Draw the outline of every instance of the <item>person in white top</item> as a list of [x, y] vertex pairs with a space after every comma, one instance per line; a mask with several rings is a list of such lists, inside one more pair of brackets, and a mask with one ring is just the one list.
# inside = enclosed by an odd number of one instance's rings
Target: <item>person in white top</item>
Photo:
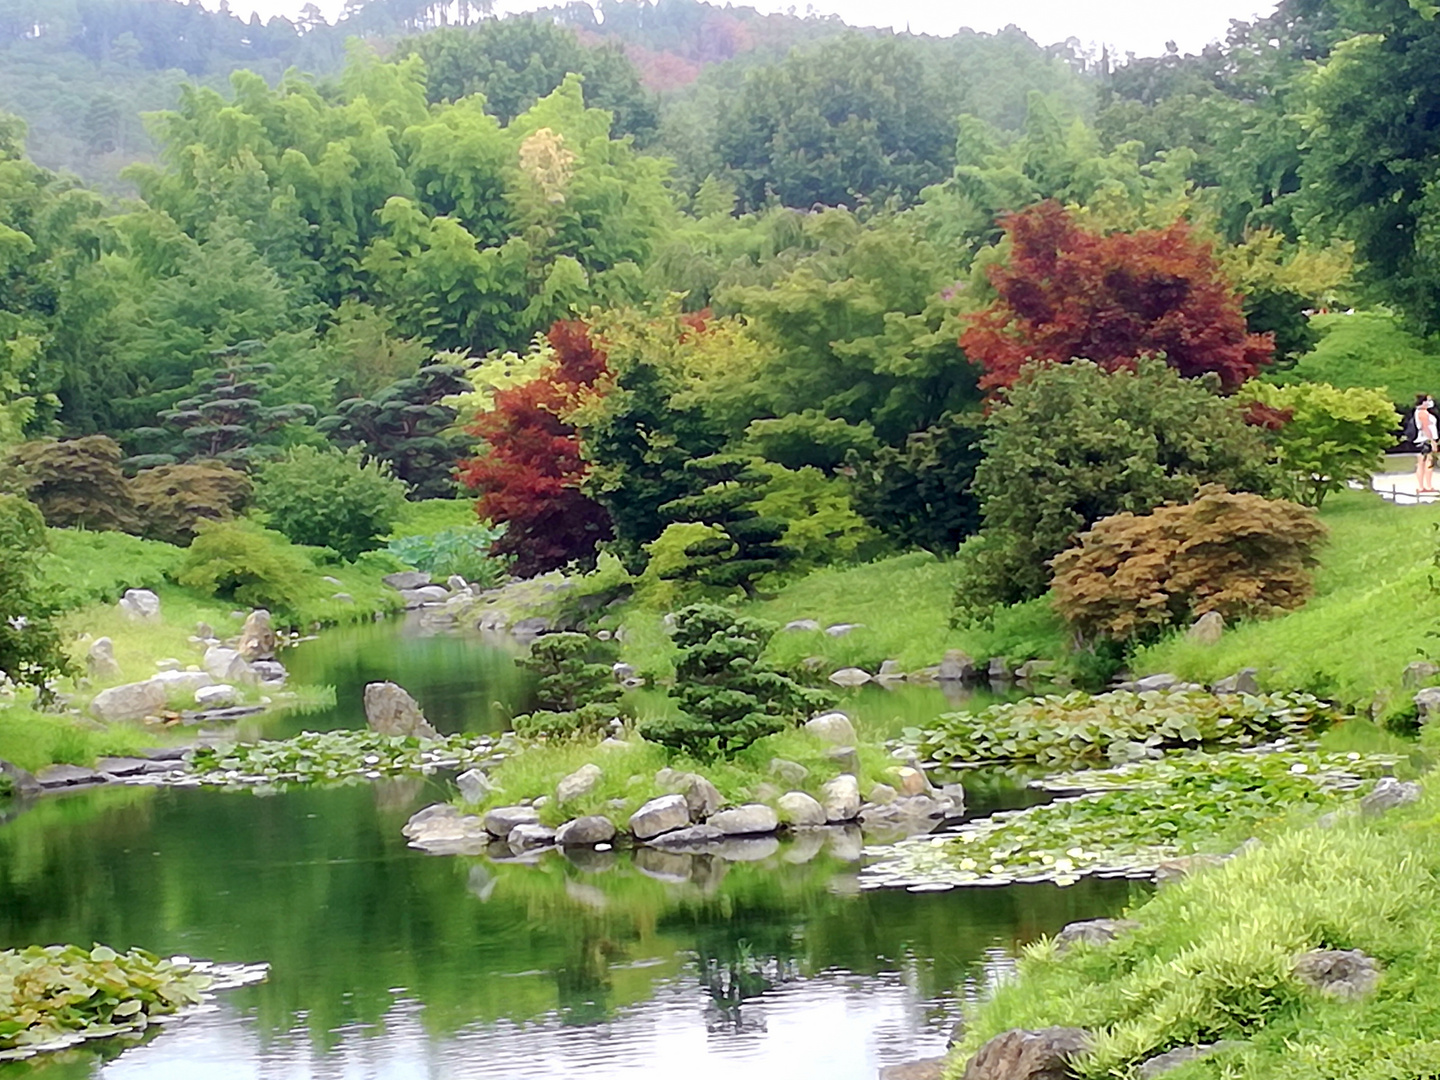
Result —
[[1433, 459], [1440, 433], [1437, 429], [1437, 420], [1434, 414], [1435, 402], [1429, 394], [1418, 395], [1414, 412], [1415, 444], [1417, 449], [1416, 466], [1417, 492], [1422, 493], [1436, 493], [1433, 471]]

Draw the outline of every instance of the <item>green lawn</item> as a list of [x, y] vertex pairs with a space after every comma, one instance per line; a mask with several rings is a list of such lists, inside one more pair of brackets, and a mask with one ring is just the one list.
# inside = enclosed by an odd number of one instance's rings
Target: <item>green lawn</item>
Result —
[[1355, 706], [1377, 704], [1383, 714], [1404, 712], [1412, 692], [1401, 687], [1400, 674], [1409, 662], [1440, 653], [1440, 594], [1432, 589], [1431, 577], [1440, 578], [1435, 563], [1440, 506], [1396, 506], [1369, 492], [1343, 491], [1328, 499], [1321, 516], [1332, 531], [1316, 578], [1317, 594], [1303, 609], [1276, 619], [1239, 625], [1228, 630], [1218, 644], [1202, 647], [1177, 634], [1135, 656], [1131, 669], [1139, 673], [1173, 672], [1187, 679], [1209, 682], [1246, 667], [1257, 667], [1262, 686], [1275, 689], [1308, 689]]
[[1402, 405], [1413, 404], [1415, 394], [1440, 392], [1440, 346], [1410, 333], [1400, 325], [1396, 317], [1386, 311], [1364, 311], [1352, 315], [1340, 314], [1316, 315], [1311, 322], [1325, 335], [1315, 348], [1291, 368], [1267, 376], [1268, 380], [1282, 385], [1300, 382], [1326, 382], [1339, 387], [1372, 387], [1386, 389], [1392, 401]]

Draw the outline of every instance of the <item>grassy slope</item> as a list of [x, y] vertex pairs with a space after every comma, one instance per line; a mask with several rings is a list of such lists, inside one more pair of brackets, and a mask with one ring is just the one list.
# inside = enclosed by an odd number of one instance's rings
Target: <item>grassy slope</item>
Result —
[[[1247, 1046], [1165, 1075], [1181, 1080], [1209, 1077], [1284, 1078], [1288, 1080], [1387, 1080], [1440, 1074], [1436, 1019], [1440, 1014], [1440, 982], [1432, 976], [1440, 960], [1440, 829], [1440, 780], [1430, 779], [1421, 803], [1376, 820], [1349, 816], [1329, 830], [1299, 823], [1219, 868], [1165, 889], [1131, 913], [1142, 928], [1108, 947], [1078, 947], [1061, 959], [1047, 942], [1032, 947], [1018, 974], [978, 1011], [946, 1074], [958, 1078], [968, 1055], [986, 1039], [1008, 1028], [1074, 1024], [1098, 1033], [1094, 1056], [1079, 1066], [1083, 1077], [1128, 1076], [1127, 1067], [1174, 1046], [1220, 1038], [1248, 1040]], [[1331, 1000], [1301, 986], [1290, 973], [1295, 955], [1312, 948], [1359, 949], [1379, 960], [1386, 970], [1377, 994], [1359, 1003]]]
[[1440, 599], [1430, 591], [1440, 506], [1395, 506], [1368, 492], [1343, 491], [1328, 500], [1322, 515], [1332, 532], [1317, 575], [1317, 594], [1303, 609], [1274, 620], [1235, 626], [1214, 646], [1200, 646], [1177, 634], [1136, 656], [1132, 668], [1141, 673], [1172, 671], [1186, 678], [1209, 682], [1247, 666], [1259, 668], [1262, 686], [1277, 689], [1305, 688], [1358, 706], [1378, 702], [1385, 712], [1402, 711], [1410, 695], [1399, 682], [1407, 663], [1440, 650], [1435, 634], [1440, 627]]
[[1377, 387], [1386, 390], [1393, 401], [1403, 405], [1413, 404], [1417, 392], [1435, 393], [1440, 384], [1440, 347], [1406, 331], [1393, 315], [1379, 310], [1348, 315], [1338, 314], [1315, 316], [1312, 323], [1325, 334], [1316, 347], [1293, 367], [1269, 377], [1275, 383], [1326, 382], [1339, 387]]

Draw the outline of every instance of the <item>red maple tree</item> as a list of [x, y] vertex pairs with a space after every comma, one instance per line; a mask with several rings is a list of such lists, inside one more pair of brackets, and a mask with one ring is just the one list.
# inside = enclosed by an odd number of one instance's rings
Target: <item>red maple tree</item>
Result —
[[612, 536], [611, 522], [606, 510], [579, 490], [587, 470], [574, 427], [565, 421], [583, 393], [594, 389], [608, 371], [605, 353], [592, 342], [586, 325], [579, 321], [556, 322], [547, 336], [557, 355], [536, 380], [496, 393], [493, 409], [479, 416], [468, 431], [482, 440], [483, 454], [460, 464], [460, 479], [479, 494], [476, 506], [479, 517], [507, 525], [505, 533], [492, 549], [495, 554], [514, 557], [513, 571], [520, 576], [532, 576], [593, 557], [598, 543]]
[[1080, 227], [1066, 209], [1052, 199], [1008, 216], [1001, 222], [1013, 245], [1009, 263], [992, 267], [988, 275], [1000, 295], [989, 307], [972, 316], [959, 340], [968, 357], [984, 366], [981, 387], [992, 389], [1012, 385], [1027, 362], [1089, 359], [1109, 370], [1133, 365], [1137, 356], [1160, 355], [1186, 378], [1214, 371], [1228, 391], [1254, 375], [1273, 356], [1273, 337], [1248, 333], [1238, 293], [1223, 275], [1210, 247], [1181, 220], [1165, 228], [1103, 234]]

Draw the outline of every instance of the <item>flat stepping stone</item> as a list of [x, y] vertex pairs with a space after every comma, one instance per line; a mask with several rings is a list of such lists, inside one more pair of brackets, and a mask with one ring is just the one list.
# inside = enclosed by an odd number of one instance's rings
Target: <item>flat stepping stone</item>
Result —
[[145, 772], [153, 767], [153, 762], [144, 758], [128, 757], [102, 757], [96, 761], [95, 772], [116, 776], [127, 776]]
[[178, 746], [142, 748], [139, 752], [140, 756], [152, 762], [161, 761], [180, 761], [193, 748], [183, 745]]
[[36, 774], [36, 780], [42, 787], [51, 788], [100, 782], [104, 779], [95, 770], [67, 764], [50, 765]]

